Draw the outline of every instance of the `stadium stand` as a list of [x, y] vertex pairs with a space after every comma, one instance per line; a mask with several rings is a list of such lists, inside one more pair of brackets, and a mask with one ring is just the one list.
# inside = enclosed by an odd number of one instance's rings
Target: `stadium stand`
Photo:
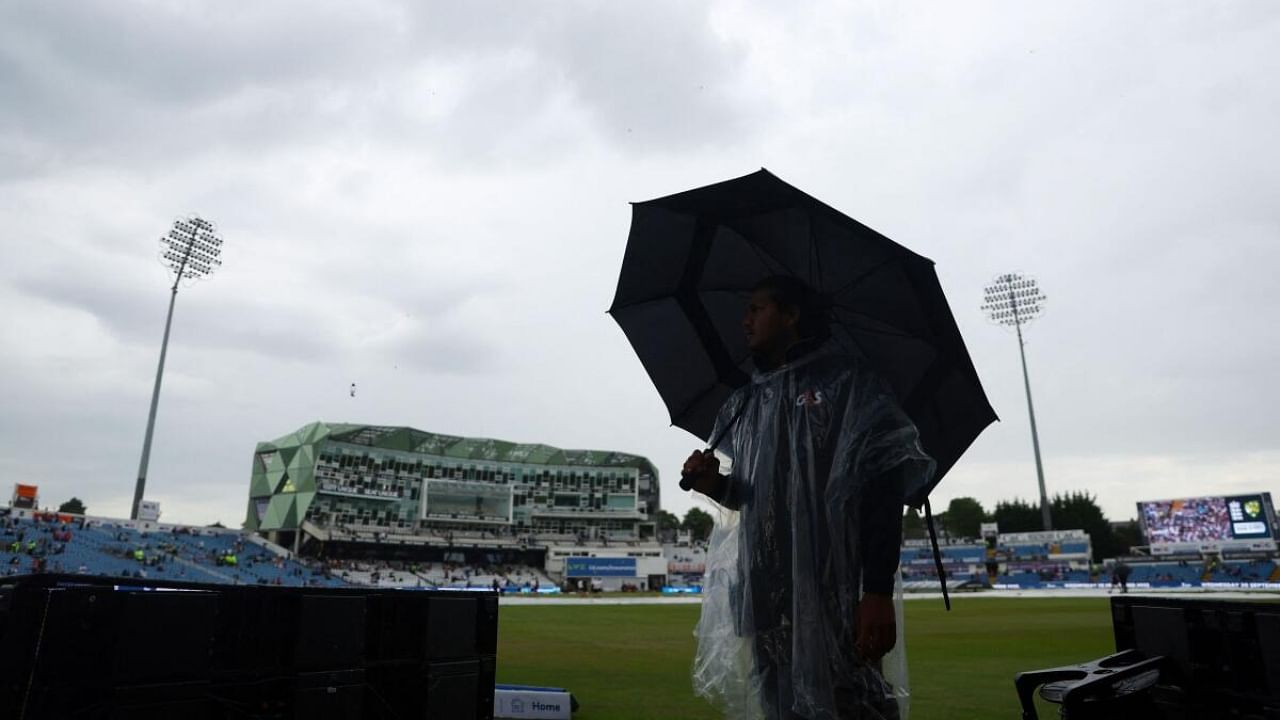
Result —
[[[1160, 587], [1198, 586], [1202, 580], [1203, 565], [1183, 562], [1130, 562], [1131, 573], [1128, 578], [1128, 585]], [[1110, 584], [1112, 571], [1108, 569], [1099, 573], [1099, 583]]]
[[[584, 545], [581, 535], [519, 535], [462, 529], [441, 538], [433, 532], [331, 529], [330, 548], [344, 552], [321, 559], [301, 557], [252, 533], [216, 527], [210, 528], [87, 517], [12, 508], [0, 511], [0, 557], [8, 576], [46, 572], [198, 582], [319, 587], [351, 585], [412, 589], [497, 589], [505, 593], [556, 592], [572, 583], [562, 575], [565, 556], [639, 557], [659, 548], [646, 543], [625, 542]], [[955, 539], [940, 547], [948, 589], [1109, 587], [1114, 565], [1092, 566], [1089, 541], [1025, 542], [1026, 535], [994, 539], [991, 544]], [[1130, 569], [1128, 585], [1140, 588], [1275, 588], [1280, 581], [1280, 563], [1274, 555], [1241, 553], [1224, 558], [1217, 554], [1122, 558]], [[665, 588], [681, 592], [699, 592], [707, 559], [708, 547], [685, 537], [660, 546]], [[906, 590], [937, 591], [938, 581], [931, 548], [913, 541], [902, 548], [902, 578]], [[550, 571], [552, 555], [560, 559], [555, 571]], [[645, 588], [631, 580], [624, 587]]]
[[[940, 546], [940, 550], [944, 563], [982, 563], [986, 558], [986, 550], [983, 545], [974, 543]], [[932, 548], [927, 547], [904, 547], [901, 556], [903, 565], [933, 563]]]
[[[984, 545], [971, 541], [961, 541], [939, 546], [948, 590], [975, 589], [989, 586], [985, 566], [987, 551]], [[932, 548], [926, 545], [914, 544], [903, 547], [900, 555], [904, 591], [937, 591], [939, 586]]]
[[496, 580], [498, 590], [510, 593], [531, 591], [536, 587], [539, 592], [555, 590], [558, 584], [540, 569], [523, 565], [492, 567], [474, 567], [449, 563], [431, 563], [363, 562], [352, 561], [339, 563], [333, 569], [334, 574], [351, 583], [378, 587], [478, 589], [492, 589]]
[[284, 549], [269, 547], [259, 539], [231, 530], [171, 525], [159, 526], [143, 531], [126, 521], [21, 511], [4, 516], [0, 528], [0, 549], [8, 575], [55, 572], [114, 577], [160, 578], [177, 581], [298, 586], [340, 586], [348, 584], [330, 573], [324, 566], [292, 560]]
[[667, 560], [668, 586], [674, 589], [701, 589], [707, 558], [707, 548], [705, 543], [691, 542], [686, 538], [683, 542], [664, 544], [663, 551]]
[[1244, 561], [1226, 561], [1209, 570], [1209, 575], [1205, 580], [1211, 582], [1230, 582], [1234, 581], [1249, 582], [1267, 582], [1277, 569], [1276, 563], [1271, 560], [1256, 559]]

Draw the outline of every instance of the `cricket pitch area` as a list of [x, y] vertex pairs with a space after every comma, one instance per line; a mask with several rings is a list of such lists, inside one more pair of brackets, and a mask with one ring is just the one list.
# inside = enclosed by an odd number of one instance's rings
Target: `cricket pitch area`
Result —
[[[523, 602], [502, 601], [499, 620], [498, 682], [566, 687], [582, 704], [574, 720], [714, 720], [722, 715], [691, 690], [690, 669], [695, 647], [693, 632], [701, 608], [692, 597], [673, 602], [536, 599]], [[947, 613], [940, 598], [914, 598], [905, 603], [907, 653], [912, 694], [910, 716], [916, 720], [968, 720], [1020, 716], [1012, 679], [1018, 672], [1090, 660], [1114, 652], [1109, 603], [1103, 592], [1083, 595], [1002, 597], [993, 594], [952, 596], [952, 610]], [[1040, 704], [1040, 717], [1057, 717], [1056, 706]]]

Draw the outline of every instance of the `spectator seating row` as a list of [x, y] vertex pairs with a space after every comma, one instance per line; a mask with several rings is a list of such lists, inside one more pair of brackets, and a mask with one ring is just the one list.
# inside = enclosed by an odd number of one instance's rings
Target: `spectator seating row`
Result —
[[[979, 544], [968, 544], [966, 545], [940, 545], [939, 550], [944, 563], [983, 563], [986, 558], [986, 547]], [[902, 548], [901, 555], [903, 564], [911, 564], [911, 561], [933, 561], [933, 549], [928, 546]]]
[[1013, 560], [1032, 559], [1061, 555], [1080, 555], [1087, 554], [1090, 549], [1089, 543], [1084, 541], [1073, 541], [1058, 543], [1036, 543], [1002, 544], [998, 548], [1001, 552], [1009, 555]]
[[[1128, 583], [1149, 583], [1156, 586], [1165, 585], [1198, 584], [1202, 580], [1203, 568], [1198, 564], [1190, 564], [1184, 565], [1174, 562], [1136, 563], [1128, 565], [1131, 569], [1128, 579]], [[1104, 570], [1099, 576], [1099, 583], [1111, 583], [1111, 570]]]
[[1213, 568], [1208, 581], [1212, 582], [1268, 582], [1276, 570], [1276, 564], [1270, 560], [1248, 560], [1246, 561], [1226, 561]]
[[0, 528], [0, 549], [10, 575], [41, 571], [116, 577], [143, 577], [195, 582], [308, 586], [339, 586], [347, 584], [288, 557], [283, 551], [270, 549], [267, 544], [237, 532], [203, 528], [172, 527], [146, 532], [112, 522], [93, 521], [65, 524], [41, 522], [26, 518], [8, 517]]

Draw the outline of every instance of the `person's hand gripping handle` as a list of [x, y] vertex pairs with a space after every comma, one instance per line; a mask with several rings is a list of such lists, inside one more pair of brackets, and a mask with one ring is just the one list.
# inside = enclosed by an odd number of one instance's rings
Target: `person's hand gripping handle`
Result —
[[694, 490], [713, 498], [718, 497], [722, 489], [723, 479], [719, 472], [719, 460], [715, 456], [714, 451], [708, 449], [693, 452], [685, 462], [682, 469], [682, 476], [680, 482], [680, 488], [684, 490]]
[[719, 448], [721, 442], [745, 411], [748, 403], [743, 400], [728, 422], [724, 424], [705, 450], [694, 451], [683, 465], [682, 476], [679, 486], [683, 490], [695, 490], [713, 499], [718, 499], [723, 495], [726, 479], [719, 474], [719, 461], [715, 456], [714, 448]]

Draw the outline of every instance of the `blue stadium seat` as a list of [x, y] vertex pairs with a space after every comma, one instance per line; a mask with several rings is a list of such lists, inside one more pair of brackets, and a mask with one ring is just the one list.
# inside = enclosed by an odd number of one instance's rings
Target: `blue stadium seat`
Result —
[[[141, 575], [145, 577], [211, 583], [225, 583], [341, 586], [347, 584], [339, 578], [328, 578], [300, 563], [277, 554], [233, 532], [214, 533], [187, 527], [180, 532], [158, 531], [146, 533], [111, 523], [96, 524], [81, 528], [74, 524], [67, 526], [69, 541], [54, 540], [54, 532], [63, 530], [61, 525], [14, 519], [11, 527], [0, 533], [0, 561], [8, 564], [5, 572], [13, 575], [33, 571], [33, 557], [26, 553], [26, 541], [39, 542], [37, 553], [44, 555], [47, 571], [117, 577]], [[236, 566], [219, 566], [217, 558], [235, 549], [237, 542], [241, 543]], [[8, 551], [20, 532], [23, 537], [22, 551], [16, 554]], [[134, 552], [143, 551], [145, 560], [135, 559]]]

